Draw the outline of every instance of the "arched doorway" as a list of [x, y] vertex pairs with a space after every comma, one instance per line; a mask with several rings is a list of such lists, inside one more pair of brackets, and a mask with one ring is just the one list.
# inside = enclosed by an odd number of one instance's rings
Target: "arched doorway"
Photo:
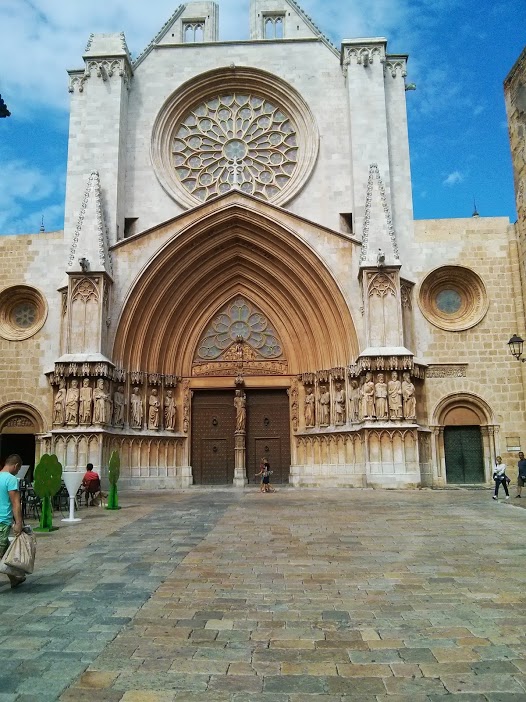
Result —
[[20, 454], [23, 465], [30, 465], [25, 478], [31, 481], [35, 464], [36, 436], [42, 431], [42, 421], [40, 415], [33, 407], [20, 403], [12, 403], [0, 408], [0, 459], [2, 464], [10, 454]]
[[490, 408], [482, 399], [474, 395], [460, 394], [444, 398], [434, 412], [439, 427], [435, 434], [439, 441], [436, 448], [438, 467], [438, 477], [442, 476], [442, 482], [449, 484], [482, 484], [488, 481], [495, 456], [494, 425]]

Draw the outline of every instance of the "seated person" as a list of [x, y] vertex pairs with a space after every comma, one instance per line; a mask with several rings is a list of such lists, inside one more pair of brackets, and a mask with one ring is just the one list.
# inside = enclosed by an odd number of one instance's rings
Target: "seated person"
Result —
[[86, 507], [90, 498], [93, 505], [94, 496], [100, 493], [101, 487], [99, 475], [93, 470], [93, 464], [88, 462], [86, 472], [83, 478], [81, 486], [85, 494]]

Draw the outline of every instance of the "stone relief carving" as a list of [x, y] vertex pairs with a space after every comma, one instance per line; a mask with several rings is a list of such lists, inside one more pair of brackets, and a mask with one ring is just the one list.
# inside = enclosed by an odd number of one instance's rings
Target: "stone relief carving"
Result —
[[346, 394], [341, 383], [337, 383], [335, 386], [334, 403], [334, 409], [335, 425], [342, 425], [346, 423]]
[[53, 424], [62, 426], [65, 422], [66, 395], [67, 393], [65, 380], [60, 380], [59, 388], [56, 394], [54, 399], [54, 403]]
[[124, 386], [118, 386], [117, 390], [114, 392], [113, 401], [113, 425], [118, 428], [124, 426], [125, 404]]
[[246, 394], [241, 390], [239, 389], [235, 391], [234, 405], [236, 410], [236, 433], [241, 432], [239, 433], [245, 432], [246, 424]]
[[365, 377], [365, 380], [362, 388], [363, 398], [362, 418], [368, 420], [374, 419], [376, 415], [375, 408], [375, 386], [372, 373], [368, 372]]
[[296, 379], [294, 379], [291, 384], [289, 391], [291, 416], [293, 431], [298, 431], [298, 384]]
[[377, 377], [377, 381], [375, 385], [375, 409], [376, 419], [383, 421], [387, 420], [388, 416], [388, 390], [387, 385], [384, 381], [384, 375], [380, 373]]
[[402, 308], [409, 309], [407, 310], [412, 310], [412, 285], [401, 282], [401, 300]]
[[164, 400], [164, 428], [168, 431], [175, 431], [176, 426], [177, 410], [175, 400], [173, 397], [173, 390], [167, 390]]
[[330, 396], [330, 392], [327, 386], [321, 386], [320, 391], [319, 399], [320, 415], [320, 426], [328, 426], [330, 423], [330, 404], [331, 400]]
[[369, 282], [369, 287], [368, 292], [370, 297], [375, 296], [382, 298], [389, 294], [396, 297], [396, 288], [393, 276], [387, 273], [378, 273], [373, 275]]
[[411, 380], [410, 374], [406, 371], [403, 375], [402, 387], [403, 405], [403, 415], [405, 419], [412, 420], [416, 420], [416, 408], [415, 387]]
[[33, 422], [29, 418], [22, 416], [14, 416], [7, 420], [3, 427], [34, 427]]
[[132, 394], [130, 399], [131, 415], [131, 427], [135, 429], [142, 429], [143, 417], [143, 402], [142, 397], [140, 393], [140, 388], [137, 386], [133, 388]]
[[148, 412], [148, 429], [153, 430], [159, 430], [160, 410], [160, 400], [158, 396], [158, 391], [155, 387], [151, 390], [148, 403], [149, 407]]
[[388, 383], [388, 394], [389, 416], [391, 420], [396, 421], [403, 418], [402, 393], [402, 387], [396, 371], [391, 372], [391, 379]]
[[315, 426], [315, 398], [312, 386], [307, 386], [305, 398], [304, 403], [304, 412], [305, 426], [308, 428]]
[[66, 398], [66, 424], [70, 426], [78, 426], [79, 398], [80, 394], [78, 385], [78, 381], [74, 379], [67, 391]]
[[350, 391], [350, 416], [351, 422], [358, 422], [360, 415], [360, 404], [361, 400], [359, 383], [356, 379], [352, 379], [350, 383], [351, 390]]
[[183, 431], [187, 434], [189, 430], [190, 416], [190, 407], [192, 394], [190, 388], [190, 383], [187, 379], [183, 383]]
[[106, 389], [106, 385], [104, 379], [100, 378], [97, 381], [96, 386], [93, 392], [93, 424], [107, 424], [112, 416], [111, 407], [111, 399], [109, 394]]
[[467, 377], [467, 364], [447, 364], [443, 365], [435, 364], [433, 365], [429, 365], [426, 371], [426, 378], [439, 378], [462, 377]]
[[91, 425], [92, 421], [92, 412], [93, 390], [90, 385], [90, 379], [86, 378], [82, 381], [82, 385], [80, 389], [80, 404], [79, 415], [80, 424], [87, 425]]

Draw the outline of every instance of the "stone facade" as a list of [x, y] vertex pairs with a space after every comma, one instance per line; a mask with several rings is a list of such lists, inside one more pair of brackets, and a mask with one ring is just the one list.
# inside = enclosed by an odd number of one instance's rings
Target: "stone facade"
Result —
[[[128, 487], [186, 487], [194, 483], [199, 440], [193, 396], [226, 389], [238, 398], [262, 391], [288, 391], [290, 409], [286, 435], [291, 485], [402, 487], [489, 482], [496, 453], [513, 466], [524, 435], [524, 379], [522, 367], [506, 353], [506, 340], [524, 321], [520, 229], [502, 218], [413, 221], [405, 93], [406, 56], [389, 54], [385, 38], [346, 40], [337, 51], [293, 0], [251, 0], [249, 42], [218, 42], [218, 8], [214, 2], [187, 3], [178, 9], [135, 62], [131, 60], [123, 34], [90, 36], [82, 69], [70, 71], [71, 114], [64, 232], [1, 238], [0, 341], [3, 355], [0, 435], [35, 434], [38, 453], [55, 451], [66, 467], [75, 468], [90, 460], [104, 473], [111, 449], [121, 451], [121, 482]], [[246, 484], [251, 429], [236, 426], [231, 439], [235, 486]]]

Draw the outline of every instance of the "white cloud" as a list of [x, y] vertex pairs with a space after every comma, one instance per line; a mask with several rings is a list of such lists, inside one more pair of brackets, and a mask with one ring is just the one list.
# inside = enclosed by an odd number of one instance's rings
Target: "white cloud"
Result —
[[459, 170], [455, 170], [448, 175], [443, 181], [443, 185], [451, 187], [460, 183], [464, 181], [464, 176]]

